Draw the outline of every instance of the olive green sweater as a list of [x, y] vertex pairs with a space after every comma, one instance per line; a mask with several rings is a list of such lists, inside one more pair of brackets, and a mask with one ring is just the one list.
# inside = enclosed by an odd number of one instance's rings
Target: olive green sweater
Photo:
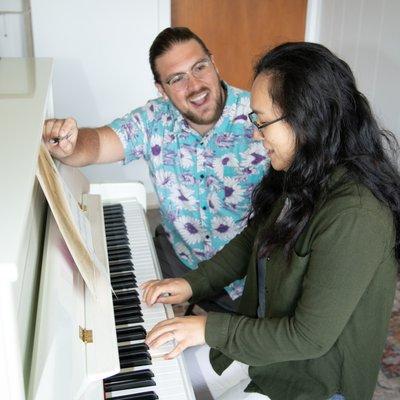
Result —
[[[212, 348], [210, 358], [215, 371], [220, 374], [234, 359], [249, 365], [249, 374], [252, 380], [247, 390], [266, 394], [273, 400], [325, 400], [336, 393], [342, 393], [347, 400], [371, 400], [375, 385], [394, 296], [397, 264], [394, 254], [395, 233], [392, 213], [363, 186], [354, 182], [341, 180], [344, 170], [338, 170], [331, 179], [328, 199], [321, 204], [296, 243], [295, 252], [288, 266], [280, 249], [276, 249], [266, 261], [265, 297], [267, 318], [257, 319], [258, 292], [257, 287], [257, 254], [255, 246], [257, 231], [249, 226], [209, 261], [201, 263], [198, 269], [184, 276], [193, 289], [192, 303], [212, 295], [237, 278], [247, 276], [244, 291], [237, 315], [210, 312], [207, 319], [205, 336], [207, 344]], [[266, 223], [271, 224], [278, 216], [284, 204], [280, 200]]]

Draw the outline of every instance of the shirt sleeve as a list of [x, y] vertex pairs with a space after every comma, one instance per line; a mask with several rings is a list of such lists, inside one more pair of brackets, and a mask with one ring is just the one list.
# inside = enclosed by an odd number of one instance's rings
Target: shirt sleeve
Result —
[[393, 257], [393, 231], [390, 227], [390, 221], [370, 212], [352, 209], [339, 215], [321, 232], [316, 236], [311, 245], [311, 251], [307, 258], [308, 268], [302, 283], [302, 292], [293, 315], [289, 315], [279, 318], [256, 319], [238, 315], [209, 312], [207, 319], [205, 336], [207, 344], [231, 358], [253, 366], [258, 366], [287, 361], [310, 359], [320, 357], [332, 347], [351, 316], [379, 266], [386, 257]]
[[123, 116], [112, 121], [108, 126], [116, 132], [122, 143], [124, 148], [125, 158], [122, 164], [126, 164], [134, 160], [142, 158], [147, 159], [146, 148], [147, 137], [149, 130], [147, 114], [148, 105], [144, 107], [138, 108], [128, 113]]
[[245, 276], [247, 271], [248, 262], [252, 252], [256, 228], [248, 226], [213, 257], [210, 260], [200, 263], [198, 268], [184, 275], [183, 278], [187, 280], [191, 286], [193, 292], [193, 296], [189, 301], [196, 302], [201, 299], [215, 295], [232, 282]]

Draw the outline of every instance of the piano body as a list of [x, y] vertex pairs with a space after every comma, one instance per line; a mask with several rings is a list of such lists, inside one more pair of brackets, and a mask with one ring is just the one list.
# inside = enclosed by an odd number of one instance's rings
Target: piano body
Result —
[[173, 315], [171, 307], [160, 305], [149, 308], [142, 304], [137, 285], [146, 280], [160, 277], [160, 270], [145, 216], [145, 192], [142, 184], [132, 183], [90, 185], [80, 171], [60, 164], [60, 174], [90, 222], [93, 245], [97, 256], [104, 266], [104, 273], [95, 276], [95, 296], [89, 292], [68, 250], [35, 176], [43, 121], [52, 115], [51, 79], [53, 62], [49, 59], [0, 59], [0, 177], [2, 182], [0, 216], [2, 222], [0, 226], [0, 384], [3, 399], [56, 400], [86, 400], [110, 398], [125, 400], [148, 399], [194, 400], [194, 395], [182, 357], [168, 362], [161, 356], [171, 348], [171, 343], [150, 354], [143, 342], [145, 332], [157, 322]]

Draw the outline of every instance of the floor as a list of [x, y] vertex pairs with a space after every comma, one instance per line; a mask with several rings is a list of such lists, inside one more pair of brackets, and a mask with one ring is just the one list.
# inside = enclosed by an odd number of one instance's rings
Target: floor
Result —
[[[390, 321], [387, 341], [384, 353], [382, 359], [382, 366], [380, 371], [376, 388], [374, 395], [373, 400], [400, 400], [400, 274], [397, 285], [396, 295], [393, 307], [392, 314]], [[160, 215], [158, 209], [148, 209], [147, 216], [152, 234], [154, 234], [155, 228], [160, 222]], [[184, 304], [174, 306], [175, 315], [183, 315], [188, 305]], [[198, 314], [205, 312], [196, 306], [193, 311]]]

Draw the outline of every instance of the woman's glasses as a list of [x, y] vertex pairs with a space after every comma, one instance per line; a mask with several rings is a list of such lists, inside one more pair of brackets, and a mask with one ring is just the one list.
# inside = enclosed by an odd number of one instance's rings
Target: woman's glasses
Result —
[[249, 121], [261, 132], [262, 129], [268, 126], [284, 119], [286, 117], [284, 116], [283, 116], [272, 121], [268, 122], [260, 122], [256, 113], [254, 111], [248, 114]]

